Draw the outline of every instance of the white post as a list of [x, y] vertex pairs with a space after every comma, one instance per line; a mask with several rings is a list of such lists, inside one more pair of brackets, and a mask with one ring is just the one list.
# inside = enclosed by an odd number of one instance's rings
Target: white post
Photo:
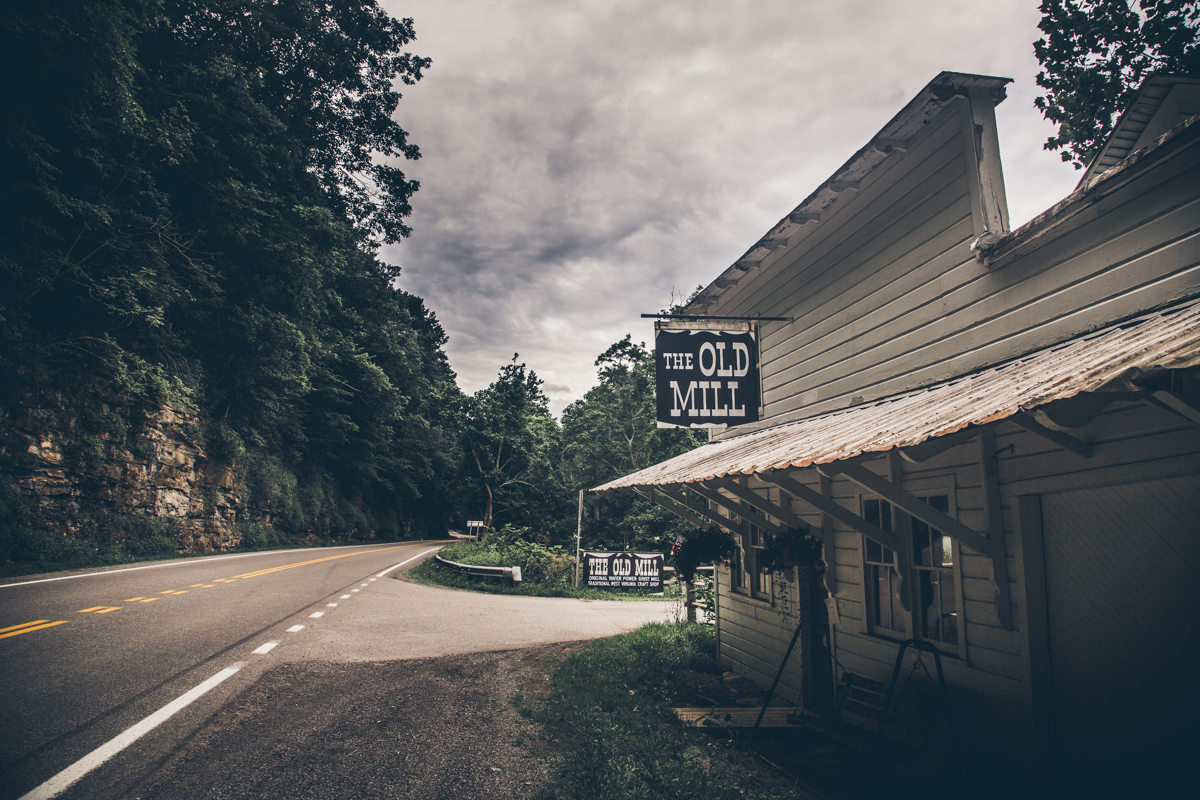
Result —
[[578, 588], [580, 581], [580, 548], [584, 490], [580, 489], [579, 496], [577, 524], [576, 558], [574, 587]]

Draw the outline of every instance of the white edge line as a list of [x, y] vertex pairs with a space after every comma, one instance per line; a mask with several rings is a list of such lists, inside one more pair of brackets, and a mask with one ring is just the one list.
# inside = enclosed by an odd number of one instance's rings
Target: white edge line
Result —
[[395, 565], [379, 573], [375, 577], [377, 578], [385, 576], [390, 572], [406, 564], [440, 548], [439, 546], [425, 551], [405, 561]]
[[[183, 561], [173, 561], [169, 563], [151, 565], [52, 578], [41, 579], [16, 583], [0, 584], [0, 589], [49, 582], [114, 574], [123, 572], [210, 562], [236, 558], [318, 550], [326, 551], [361, 546], [357, 545], [343, 545], [345, 546], [306, 548], [238, 554]], [[399, 546], [420, 546], [415, 544]], [[388, 545], [394, 543], [381, 543], [381, 545]]]
[[49, 800], [63, 792], [87, 774], [101, 765], [206, 693], [238, 672], [247, 662], [239, 662], [219, 672], [93, 751], [20, 798], [20, 800]]
[[266, 654], [280, 643], [276, 641], [269, 641], [252, 651], [252, 654], [260, 654], [258, 655]]

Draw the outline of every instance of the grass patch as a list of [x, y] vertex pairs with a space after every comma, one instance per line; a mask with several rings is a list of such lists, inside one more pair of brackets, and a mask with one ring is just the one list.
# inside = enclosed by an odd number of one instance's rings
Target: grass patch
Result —
[[[548, 581], [526, 580], [514, 585], [508, 578], [489, 578], [469, 576], [438, 563], [435, 559], [430, 558], [409, 570], [409, 576], [422, 583], [496, 594], [550, 597], [570, 597], [583, 599], [632, 601], [678, 599], [678, 590], [669, 586], [663, 595], [625, 593], [571, 586], [569, 569], [563, 572], [561, 579]], [[455, 562], [483, 566], [522, 566], [523, 578], [527, 575], [525, 566], [518, 561], [488, 548], [487, 543], [466, 543], [443, 548], [439, 553], [442, 557]]]
[[566, 657], [553, 674], [549, 694], [527, 706], [520, 697], [515, 701], [521, 714], [543, 726], [543, 734], [561, 753], [553, 778], [538, 791], [537, 800], [682, 800], [686, 798], [734, 800], [808, 797], [777, 772], [761, 767], [735, 734], [725, 731], [681, 727], [672, 710], [696, 673], [720, 675], [722, 670], [715, 656], [715, 635], [712, 626], [684, 623], [652, 623], [630, 633], [594, 642]]

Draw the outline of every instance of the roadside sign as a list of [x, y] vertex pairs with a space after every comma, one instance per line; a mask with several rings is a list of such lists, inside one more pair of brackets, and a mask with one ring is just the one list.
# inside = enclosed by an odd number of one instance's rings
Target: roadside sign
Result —
[[662, 576], [664, 556], [658, 553], [598, 552], [584, 552], [582, 558], [584, 585], [590, 588], [614, 589], [620, 591], [660, 592], [663, 588]]

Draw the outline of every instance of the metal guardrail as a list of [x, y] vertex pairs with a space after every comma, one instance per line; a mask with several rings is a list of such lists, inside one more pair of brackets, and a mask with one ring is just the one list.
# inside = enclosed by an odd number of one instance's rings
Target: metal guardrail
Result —
[[445, 559], [439, 554], [435, 554], [435, 560], [440, 563], [464, 574], [480, 577], [508, 577], [515, 583], [522, 582], [521, 570], [520, 566], [504, 567], [497, 567], [463, 564]]

